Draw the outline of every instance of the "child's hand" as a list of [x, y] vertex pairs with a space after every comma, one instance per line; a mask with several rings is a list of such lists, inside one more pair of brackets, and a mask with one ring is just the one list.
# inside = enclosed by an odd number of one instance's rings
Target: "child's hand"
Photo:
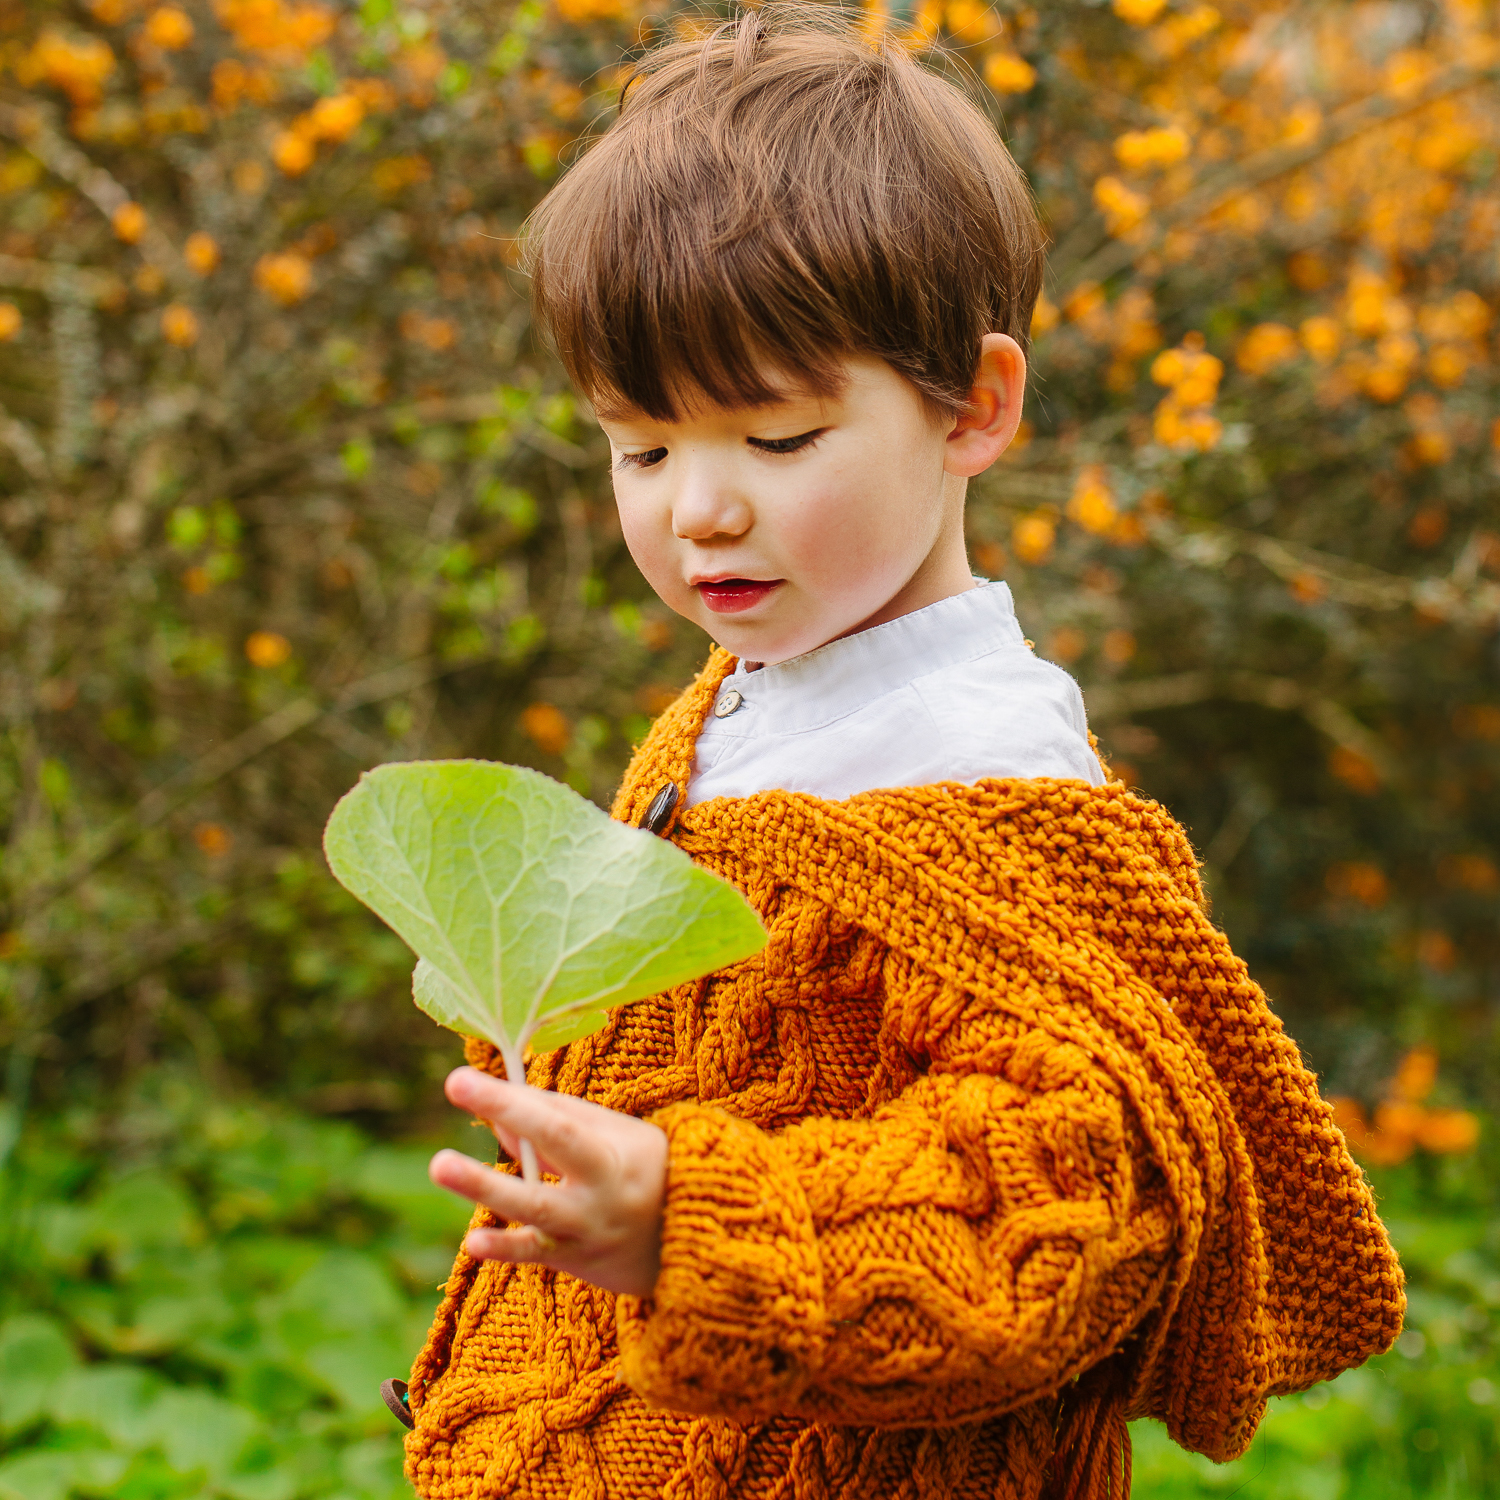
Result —
[[659, 1271], [660, 1231], [668, 1155], [666, 1134], [655, 1125], [571, 1096], [512, 1085], [465, 1066], [448, 1075], [445, 1092], [452, 1103], [489, 1122], [505, 1150], [515, 1158], [521, 1137], [533, 1142], [545, 1171], [561, 1177], [561, 1183], [529, 1184], [450, 1149], [436, 1153], [430, 1165], [431, 1180], [525, 1227], [472, 1230], [464, 1245], [472, 1257], [544, 1264], [616, 1293], [650, 1296]]

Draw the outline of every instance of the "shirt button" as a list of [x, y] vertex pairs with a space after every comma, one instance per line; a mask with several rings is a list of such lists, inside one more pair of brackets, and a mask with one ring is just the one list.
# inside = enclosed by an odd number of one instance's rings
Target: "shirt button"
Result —
[[742, 706], [744, 699], [737, 690], [731, 689], [722, 694], [716, 701], [713, 711], [715, 717], [721, 719], [731, 716]]

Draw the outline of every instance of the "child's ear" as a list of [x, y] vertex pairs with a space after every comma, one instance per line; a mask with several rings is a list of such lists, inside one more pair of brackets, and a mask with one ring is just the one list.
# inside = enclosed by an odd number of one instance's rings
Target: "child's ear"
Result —
[[1003, 333], [988, 333], [982, 339], [980, 361], [968, 399], [970, 410], [958, 417], [947, 438], [944, 468], [947, 473], [967, 479], [978, 475], [995, 462], [1013, 440], [1021, 418], [1027, 366], [1024, 352], [1013, 338]]

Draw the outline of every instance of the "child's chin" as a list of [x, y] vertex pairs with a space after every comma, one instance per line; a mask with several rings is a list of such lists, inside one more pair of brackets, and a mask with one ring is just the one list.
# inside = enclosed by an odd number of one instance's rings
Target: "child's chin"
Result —
[[774, 639], [767, 633], [760, 633], [747, 629], [735, 631], [710, 624], [705, 627], [719, 645], [745, 662], [761, 666], [772, 666], [809, 653], [833, 638], [812, 634], [806, 638]]

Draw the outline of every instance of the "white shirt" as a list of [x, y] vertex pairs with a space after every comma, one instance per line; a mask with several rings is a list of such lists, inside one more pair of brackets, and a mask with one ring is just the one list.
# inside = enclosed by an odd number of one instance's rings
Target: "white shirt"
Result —
[[777, 789], [837, 800], [868, 790], [954, 781], [971, 784], [985, 778], [1055, 777], [1102, 784], [1102, 770], [1090, 746], [1081, 690], [1067, 672], [1035, 656], [1022, 635], [1007, 585], [976, 580], [976, 588], [778, 664], [747, 672], [741, 662], [725, 680], [698, 740], [686, 804]]

